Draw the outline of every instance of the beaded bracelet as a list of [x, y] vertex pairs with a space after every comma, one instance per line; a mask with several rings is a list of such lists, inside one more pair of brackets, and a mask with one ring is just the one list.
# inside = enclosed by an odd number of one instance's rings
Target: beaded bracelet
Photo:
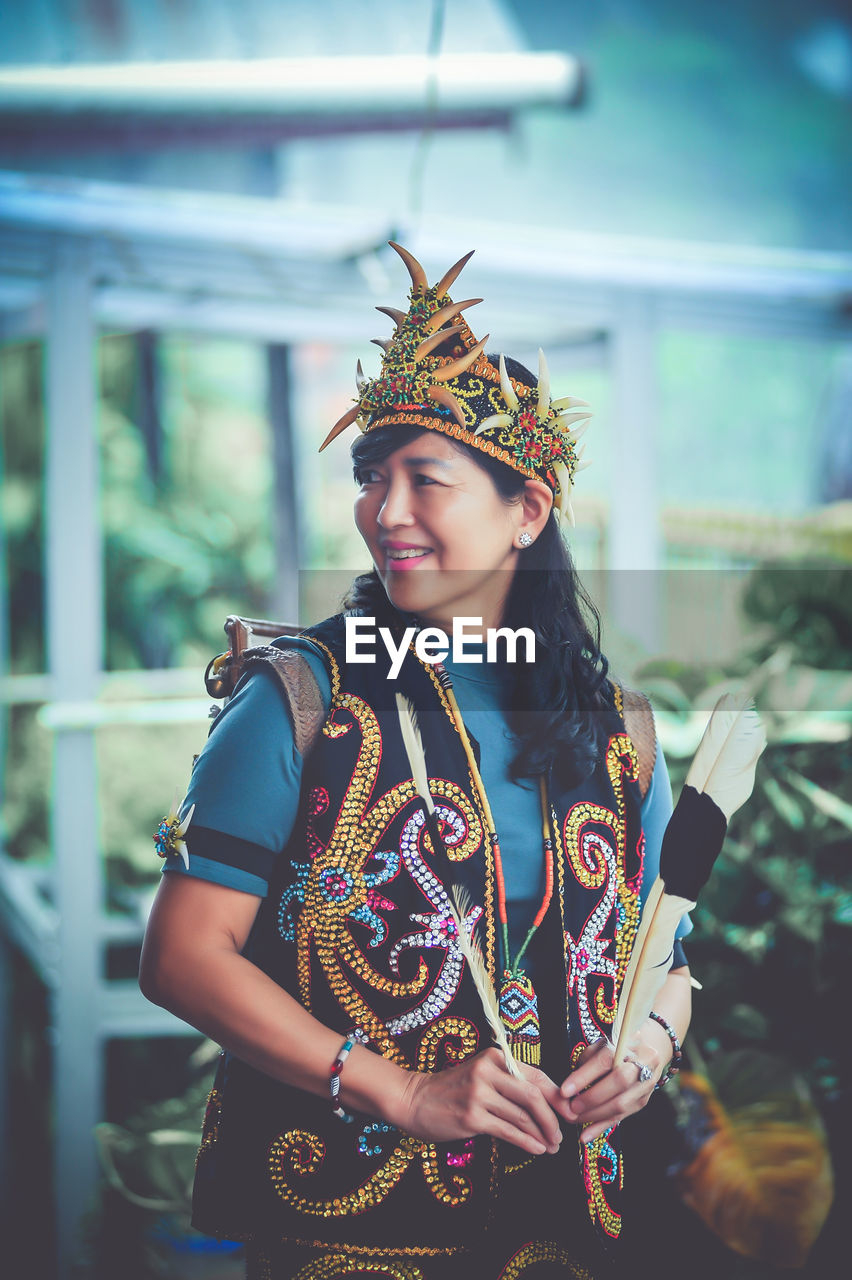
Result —
[[350, 1123], [354, 1119], [339, 1104], [340, 1082], [340, 1073], [355, 1043], [354, 1037], [347, 1036], [332, 1066], [329, 1083], [332, 1114], [346, 1123]]
[[673, 1027], [663, 1016], [651, 1010], [648, 1016], [664, 1029], [672, 1044], [672, 1056], [664, 1072], [654, 1088], [661, 1088], [678, 1073], [683, 1055], [679, 1039]]
[[347, 1036], [332, 1066], [329, 1081], [332, 1114], [346, 1123], [351, 1123], [354, 1118], [339, 1105], [340, 1081], [340, 1073], [355, 1044], [366, 1045], [370, 1038], [356, 1027]]

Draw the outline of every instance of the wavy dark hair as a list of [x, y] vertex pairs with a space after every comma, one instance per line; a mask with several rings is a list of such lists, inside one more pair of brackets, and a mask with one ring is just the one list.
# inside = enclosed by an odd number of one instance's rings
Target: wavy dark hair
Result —
[[[514, 778], [534, 776], [553, 770], [554, 777], [565, 786], [577, 785], [592, 773], [602, 749], [603, 718], [597, 713], [613, 702], [606, 675], [609, 666], [600, 648], [600, 616], [580, 581], [553, 509], [540, 536], [523, 552], [509, 592], [503, 626], [532, 628], [536, 638], [536, 662], [502, 663], [501, 670], [508, 687], [509, 725], [521, 742], [511, 767]], [[356, 577], [342, 603], [346, 613], [377, 617], [379, 624], [398, 629], [412, 621], [392, 605], [375, 569]], [[356, 483], [360, 483], [361, 473], [425, 432], [420, 426], [399, 425], [377, 429], [359, 437], [351, 448]], [[462, 451], [490, 476], [500, 497], [510, 505], [520, 500], [525, 478], [510, 466], [463, 442], [447, 437], [454, 447]], [[534, 386], [534, 376], [516, 361], [506, 359], [511, 377]]]

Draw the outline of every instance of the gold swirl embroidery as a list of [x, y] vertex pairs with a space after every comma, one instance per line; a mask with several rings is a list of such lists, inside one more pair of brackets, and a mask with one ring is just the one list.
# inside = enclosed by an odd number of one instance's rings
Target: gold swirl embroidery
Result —
[[[270, 1177], [277, 1193], [300, 1211], [322, 1217], [355, 1215], [379, 1205], [399, 1182], [413, 1159], [419, 1158], [424, 1179], [432, 1194], [440, 1203], [455, 1207], [467, 1201], [471, 1193], [470, 1181], [459, 1171], [449, 1173], [447, 1182], [442, 1174], [438, 1147], [404, 1134], [381, 1167], [350, 1193], [324, 1200], [312, 1200], [300, 1194], [291, 1184], [291, 1176], [301, 1179], [317, 1174], [325, 1155], [325, 1145], [317, 1135], [297, 1129], [278, 1136], [269, 1149]], [[474, 1054], [478, 1046], [478, 1034], [474, 1025], [465, 1019], [450, 1016], [441, 1019], [427, 1028], [419, 1044], [417, 1068], [422, 1071], [435, 1071], [442, 1047], [449, 1062], [459, 1062]]]
[[[619, 990], [624, 977], [638, 926], [639, 912], [638, 896], [629, 889], [626, 879], [626, 813], [625, 780], [634, 781], [638, 776], [638, 758], [631, 740], [627, 734], [616, 734], [609, 740], [605, 765], [614, 793], [616, 812], [599, 805], [584, 803], [574, 805], [567, 816], [565, 824], [565, 844], [569, 862], [576, 877], [587, 889], [601, 888], [608, 875], [605, 859], [597, 855], [594, 866], [590, 867], [581, 853], [580, 831], [587, 822], [603, 823], [612, 834], [615, 849], [616, 899], [623, 917], [615, 933], [616, 955], [616, 978], [614, 990]], [[594, 1007], [607, 1023], [612, 1022], [617, 1004], [605, 1002], [599, 988]]]
[[[356, 1245], [338, 1242], [334, 1247], [340, 1254], [393, 1259], [400, 1257], [442, 1257], [468, 1251], [464, 1246], [451, 1246], [443, 1247], [421, 1246], [376, 1247], [368, 1245]], [[289, 1236], [281, 1239], [283, 1244], [316, 1249], [328, 1248], [328, 1242], [324, 1240], [310, 1240]]]
[[305, 1264], [295, 1275], [294, 1280], [335, 1280], [339, 1277], [351, 1275], [382, 1276], [389, 1277], [393, 1280], [424, 1280], [424, 1272], [416, 1264], [400, 1260], [396, 1261], [384, 1260], [380, 1257], [352, 1256], [340, 1251], [335, 1251], [324, 1255]]
[[[406, 1066], [405, 1057], [344, 971], [343, 965], [372, 987], [401, 998], [420, 995], [430, 977], [426, 962], [421, 956], [416, 977], [410, 982], [390, 982], [376, 971], [353, 942], [347, 923], [351, 912], [368, 900], [364, 869], [376, 847], [364, 838], [362, 826], [378, 773], [382, 740], [378, 722], [372, 709], [359, 697], [345, 692], [339, 699], [336, 708], [350, 713], [361, 734], [357, 760], [326, 848], [319, 851], [312, 861], [305, 891], [305, 901], [297, 925], [298, 968], [302, 1003], [310, 1009], [311, 943], [336, 999], [354, 1024], [359, 1025], [371, 1038], [384, 1056]], [[393, 801], [379, 801], [379, 826], [387, 825], [395, 805], [415, 794], [412, 780], [396, 788]], [[326, 729], [352, 729], [352, 724], [336, 725], [330, 722]]]
[[340, 694], [341, 680], [339, 666], [330, 649], [325, 643], [310, 635], [306, 637], [313, 644], [322, 649], [328, 658], [331, 670], [331, 688], [332, 706], [336, 702]]
[[324, 1200], [314, 1200], [300, 1194], [291, 1186], [287, 1176], [288, 1171], [301, 1178], [316, 1173], [325, 1155], [325, 1145], [318, 1136], [302, 1130], [291, 1130], [277, 1137], [269, 1148], [269, 1166], [272, 1183], [279, 1196], [300, 1212], [320, 1217], [333, 1217], [360, 1214], [379, 1205], [399, 1182], [412, 1160], [421, 1154], [423, 1143], [409, 1135], [402, 1135], [401, 1140], [381, 1167], [348, 1194]]
[[626, 733], [613, 736], [609, 741], [606, 758], [606, 765], [615, 796], [618, 816], [615, 828], [617, 839], [616, 849], [617, 887], [618, 900], [623, 911], [623, 919], [616, 931], [616, 964], [617, 974], [615, 986], [616, 993], [620, 990], [626, 971], [638, 927], [640, 910], [639, 896], [628, 888], [626, 877], [626, 813], [625, 782], [638, 780], [639, 766], [637, 753], [630, 737]]
[[568, 1269], [567, 1273], [574, 1280], [593, 1280], [592, 1274], [584, 1267], [573, 1261], [569, 1252], [554, 1242], [548, 1241], [530, 1242], [522, 1247], [509, 1261], [500, 1274], [497, 1280], [515, 1280], [529, 1268], [542, 1263], [555, 1263]]
[[[438, 1067], [439, 1052], [442, 1047], [448, 1060], [452, 1062], [460, 1062], [476, 1053], [479, 1039], [475, 1026], [466, 1019], [450, 1016], [440, 1019], [425, 1030], [419, 1044], [417, 1067], [419, 1071], [435, 1071]], [[465, 1202], [470, 1197], [471, 1187], [469, 1180], [462, 1173], [454, 1172], [449, 1175], [449, 1187], [442, 1178], [439, 1166], [439, 1154], [436, 1144], [424, 1144], [421, 1155], [423, 1176], [433, 1195], [440, 1202], [455, 1207]]]
[[471, 1192], [470, 1181], [461, 1174], [455, 1171], [449, 1174], [450, 1186], [447, 1186], [440, 1174], [438, 1150], [433, 1143], [425, 1146], [421, 1154], [423, 1176], [434, 1198], [444, 1204], [455, 1208], [467, 1201]]
[[[483, 837], [482, 825], [469, 799], [458, 785], [453, 781], [429, 775], [429, 790], [434, 800], [444, 799], [459, 812], [464, 821], [465, 829], [462, 839], [457, 843], [452, 844], [447, 840], [445, 846], [448, 858], [455, 863], [470, 858], [481, 846]], [[403, 807], [418, 795], [413, 780], [409, 779], [394, 787], [375, 803], [360, 825], [361, 837], [365, 845], [373, 849], [378, 846], [387, 828]], [[433, 853], [431, 839], [427, 830], [423, 832], [423, 842]]]
[[[477, 414], [473, 404], [481, 398], [486, 392], [486, 386], [481, 378], [473, 377], [468, 379], [465, 386], [454, 387], [454, 393], [461, 407], [469, 428], [474, 429], [477, 424]], [[505, 411], [505, 404], [502, 410]]]
[[622, 1221], [621, 1216], [613, 1210], [606, 1198], [600, 1164], [601, 1159], [609, 1161], [615, 1159], [618, 1165], [619, 1188], [623, 1181], [623, 1173], [620, 1160], [611, 1154], [608, 1141], [611, 1130], [583, 1146], [582, 1154], [585, 1181], [588, 1195], [589, 1211], [593, 1223], [597, 1221], [609, 1236], [616, 1238], [620, 1235]]
[[[602, 985], [595, 992], [594, 1007], [599, 1023], [610, 1024], [617, 1008], [617, 995], [620, 990], [637, 930], [640, 910], [638, 896], [630, 891], [626, 882], [626, 813], [625, 780], [634, 780], [638, 775], [638, 758], [628, 734], [616, 734], [608, 742], [605, 767], [613, 789], [616, 812], [590, 804], [574, 806], [565, 821], [565, 841], [567, 852], [563, 849], [558, 824], [554, 821], [554, 830], [563, 936], [566, 937], [564, 864], [567, 859], [578, 879], [588, 888], [601, 888], [606, 878], [607, 870], [605, 860], [599, 857], [591, 869], [580, 856], [579, 832], [584, 822], [597, 821], [604, 823], [614, 835], [615, 853], [616, 903], [622, 918], [615, 930], [616, 958], [613, 1003], [607, 1003]], [[607, 1134], [581, 1149], [589, 1212], [593, 1222], [597, 1221], [610, 1236], [618, 1237], [621, 1227], [621, 1217], [609, 1205], [598, 1161], [603, 1157]], [[571, 1070], [577, 1066], [586, 1046], [581, 1040], [571, 1052]], [[619, 1186], [623, 1179], [622, 1163], [618, 1160]], [[620, 709], [620, 690], [615, 689], [616, 701]]]
[[611, 810], [603, 806], [587, 802], [574, 804], [565, 820], [565, 845], [570, 865], [578, 881], [587, 889], [594, 889], [602, 887], [606, 881], [608, 873], [605, 858], [596, 850], [595, 866], [590, 866], [581, 852], [582, 844], [580, 833], [584, 825], [591, 822], [597, 822], [607, 826], [613, 835], [613, 841], [617, 846], [618, 836], [616, 829], [617, 821]]
[[595, 992], [594, 1001], [595, 1014], [600, 1024], [611, 1025], [614, 1019], [616, 1008], [615, 994], [611, 1003], [606, 1000], [603, 986], [598, 986]]
[[449, 1016], [440, 1019], [428, 1027], [421, 1038], [418, 1050], [417, 1070], [433, 1072], [438, 1069], [439, 1050], [443, 1048], [447, 1060], [454, 1063], [462, 1061], [476, 1053], [479, 1039], [475, 1026], [467, 1019]]

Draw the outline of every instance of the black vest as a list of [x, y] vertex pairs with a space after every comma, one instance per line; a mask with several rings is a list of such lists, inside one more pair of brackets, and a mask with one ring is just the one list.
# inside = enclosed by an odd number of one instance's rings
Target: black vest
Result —
[[[304, 767], [299, 814], [258, 915], [246, 954], [324, 1023], [344, 1034], [356, 1025], [369, 1036], [371, 1048], [410, 1070], [437, 1071], [492, 1044], [482, 1008], [449, 924], [448, 889], [463, 886], [478, 916], [478, 936], [493, 979], [497, 979], [496, 897], [492, 851], [460, 739], [434, 669], [408, 651], [397, 679], [388, 681], [380, 645], [376, 665], [345, 665], [343, 619], [337, 616], [304, 633], [324, 650], [332, 682], [331, 710]], [[230, 1055], [223, 1055], [210, 1098], [197, 1165], [193, 1221], [199, 1229], [218, 1236], [441, 1251], [470, 1247], [487, 1227], [500, 1186], [521, 1153], [485, 1137], [452, 1144], [426, 1144], [364, 1115], [348, 1126], [332, 1115], [329, 1101], [277, 1082]], [[562, 948], [563, 1015], [547, 1057], [565, 1077], [582, 1049], [610, 1027], [638, 922], [643, 846], [636, 751], [626, 733], [617, 692], [602, 710], [604, 751], [592, 776], [573, 792], [550, 786]], [[616, 1130], [578, 1149], [590, 1215], [598, 1231], [611, 1238], [619, 1234], [622, 1173]], [[425, 750], [431, 793], [443, 826], [444, 850], [433, 852], [403, 746], [394, 698], [398, 690], [414, 701]]]

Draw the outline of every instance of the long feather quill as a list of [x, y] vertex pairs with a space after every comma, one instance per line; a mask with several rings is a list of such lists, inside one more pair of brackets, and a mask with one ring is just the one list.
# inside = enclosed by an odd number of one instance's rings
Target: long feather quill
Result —
[[676, 927], [682, 915], [694, 907], [699, 891], [706, 882], [721, 849], [729, 818], [748, 798], [753, 788], [756, 762], [766, 743], [765, 732], [753, 704], [742, 695], [726, 694], [717, 702], [687, 775], [687, 779], [664, 835], [660, 861], [660, 873], [648, 896], [621, 991], [612, 1033], [616, 1063], [624, 1060], [632, 1038], [644, 1022], [671, 967]]
[[451, 894], [451, 907], [458, 934], [459, 948], [468, 966], [496, 1045], [502, 1051], [507, 1069], [516, 1078], [523, 1077], [519, 1065], [512, 1053], [505, 1027], [500, 1016], [498, 999], [490, 979], [483, 954], [473, 935], [473, 928], [465, 925], [472, 911], [472, 905], [469, 895], [461, 886], [455, 886]]
[[428, 777], [422, 740], [419, 730], [415, 709], [411, 701], [397, 691], [396, 698], [400, 727], [409, 764], [418, 794], [423, 801], [429, 814], [434, 813], [434, 805], [428, 785]]
[[[476, 917], [470, 898], [462, 888], [457, 887], [450, 893], [450, 908], [456, 928], [459, 949], [468, 966], [493, 1036], [504, 1057], [508, 1071], [514, 1076], [520, 1078], [522, 1074], [509, 1045], [505, 1028], [500, 1017], [498, 1001], [481, 950], [472, 935]], [[429, 790], [425, 754], [413, 704], [400, 693], [396, 693], [396, 699], [402, 737], [417, 792], [426, 810], [428, 828], [437, 852], [441, 843], [434, 803]]]

